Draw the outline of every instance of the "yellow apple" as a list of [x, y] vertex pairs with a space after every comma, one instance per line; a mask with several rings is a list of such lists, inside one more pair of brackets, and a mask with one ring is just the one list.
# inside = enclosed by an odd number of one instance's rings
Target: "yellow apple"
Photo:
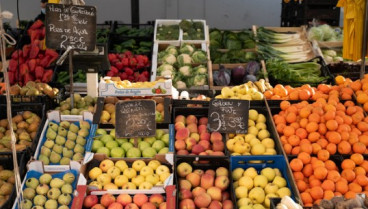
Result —
[[261, 174], [266, 177], [268, 181], [272, 181], [275, 177], [275, 175], [276, 175], [274, 170], [273, 169], [268, 167], [269, 168], [265, 168], [261, 170]]
[[266, 177], [262, 175], [257, 175], [254, 179], [254, 187], [258, 187], [265, 188], [266, 184], [267, 186], [268, 181]]
[[266, 151], [266, 149], [264, 145], [262, 144], [256, 144], [252, 146], [251, 150], [251, 154], [254, 155], [263, 155]]
[[256, 144], [261, 144], [261, 141], [259, 140], [260, 139], [254, 138], [250, 140], [249, 144], [252, 146], [254, 146]]
[[153, 174], [146, 176], [145, 179], [146, 182], [150, 182], [151, 184], [156, 185], [160, 180], [160, 176], [156, 174]]
[[278, 168], [274, 168], [274, 169], [276, 176], [278, 176], [282, 177], [282, 175], [279, 169]]
[[244, 172], [244, 169], [242, 168], [237, 168], [233, 170], [232, 175], [234, 181], [235, 181], [239, 180], [242, 176]]
[[252, 205], [252, 201], [248, 198], [244, 197], [245, 198], [240, 198], [237, 202], [237, 204], [239, 208], [243, 206], [250, 205]]
[[165, 182], [165, 181], [171, 174], [169, 172], [166, 172], [162, 173], [158, 176], [160, 176], [160, 180], [161, 182]]
[[260, 140], [262, 140], [266, 138], [270, 137], [270, 134], [268, 130], [261, 130], [257, 133], [259, 134], [257, 135]]
[[250, 143], [251, 140], [255, 138], [256, 138], [256, 136], [252, 134], [250, 134], [248, 133], [245, 137], [245, 141], [246, 143]]
[[137, 176], [132, 178], [131, 182], [135, 184], [137, 187], [142, 183], [145, 181], [145, 177], [141, 175], [139, 175]]
[[107, 174], [108, 174], [110, 175], [112, 179], [114, 179], [118, 176], [120, 175], [120, 169], [114, 166], [112, 167], [107, 170]]
[[142, 182], [139, 186], [139, 190], [148, 190], [152, 188], [154, 186], [149, 182]]
[[263, 139], [261, 143], [267, 148], [274, 148], [275, 144], [274, 140], [270, 138], [267, 138]]
[[123, 175], [127, 177], [129, 179], [130, 179], [134, 178], [137, 174], [136, 170], [132, 168], [127, 168], [123, 171]]
[[103, 186], [104, 191], [105, 190], [114, 190], [118, 189], [118, 185], [117, 187], [114, 183], [109, 183]]
[[242, 176], [239, 180], [239, 186], [243, 186], [247, 187], [248, 191], [249, 190], [253, 188], [253, 179], [251, 177], [247, 176]]
[[243, 186], [240, 186], [236, 188], [235, 191], [236, 196], [238, 199], [243, 198], [249, 197], [248, 196], [248, 191], [247, 187]]
[[100, 183], [96, 181], [92, 181], [89, 185], [89, 186], [93, 186], [101, 190], [103, 187]]
[[285, 187], [287, 184], [286, 180], [282, 177], [280, 176], [276, 176], [273, 181], [272, 183], [276, 184], [279, 188]]
[[129, 180], [126, 176], [122, 175], [118, 175], [120, 176], [117, 176], [114, 180], [115, 185], [119, 187], [121, 187], [128, 182], [129, 182]]
[[146, 163], [142, 160], [137, 160], [133, 162], [132, 167], [132, 168], [138, 172], [139, 171], [144, 167], [146, 166]]
[[266, 207], [266, 208], [270, 208], [270, 199], [268, 198], [277, 198], [278, 196], [278, 195], [271, 193], [269, 195], [268, 193], [265, 197], [264, 204]]
[[249, 194], [249, 198], [252, 200], [253, 204], [261, 204], [263, 203], [265, 198], [265, 194], [264, 190], [260, 187], [255, 187], [251, 190], [250, 190]]
[[160, 167], [161, 163], [157, 160], [151, 160], [148, 164], [148, 166], [152, 168], [154, 170], [156, 170], [159, 165]]
[[114, 166], [114, 162], [112, 160], [106, 159], [107, 160], [103, 160], [100, 164], [99, 167], [102, 171], [103, 172], [107, 172], [108, 169]]
[[135, 184], [130, 182], [127, 183], [122, 186], [122, 189], [126, 189], [125, 190], [129, 189], [133, 189], [133, 190], [137, 188]]
[[244, 171], [243, 177], [244, 176], [248, 176], [252, 178], [253, 180], [258, 174], [255, 168], [251, 167], [250, 167], [248, 168]]
[[115, 162], [115, 167], [119, 168], [122, 173], [125, 169], [126, 168], [128, 168], [128, 166], [126, 162], [127, 161], [121, 160], [117, 160], [119, 161]]
[[256, 121], [258, 123], [266, 123], [266, 119], [265, 115], [261, 114], [258, 114], [258, 117]]
[[249, 134], [253, 134], [253, 135], [257, 136], [259, 131], [258, 130], [255, 126], [250, 126], [252, 127], [248, 127], [248, 132]]
[[169, 173], [170, 175], [170, 171], [169, 168], [165, 165], [161, 165], [159, 166], [158, 166], [156, 170], [156, 174], [160, 175], [164, 173]]
[[111, 176], [105, 173], [102, 174], [97, 177], [97, 181], [103, 186], [111, 182], [112, 178], [111, 180]]
[[254, 121], [249, 119], [248, 122], [248, 127], [251, 127], [256, 125]]
[[265, 123], [257, 123], [255, 127], [259, 130], [267, 130], [267, 127]]
[[289, 188], [285, 187], [281, 188], [275, 193], [281, 198], [285, 196], [291, 196], [291, 192]]
[[93, 180], [97, 179], [98, 176], [102, 174], [102, 170], [100, 168], [96, 167], [95, 167], [89, 171], [89, 177]]
[[278, 190], [279, 189], [277, 185], [272, 183], [268, 183], [264, 189], [267, 195], [268, 194], [272, 194], [270, 193], [275, 194], [276, 194], [276, 193]]
[[154, 173], [154, 169], [153, 171], [152, 167], [146, 166], [142, 168], [140, 172], [140, 176], [141, 175], [145, 177]]
[[234, 146], [236, 142], [236, 140], [234, 139], [229, 139], [226, 143], [227, 148], [231, 153], [233, 150]]
[[246, 145], [245, 147], [245, 142], [241, 141], [237, 141], [234, 146], [233, 149], [234, 152], [237, 153], [244, 153], [247, 149]]
[[250, 109], [249, 112], [249, 119], [254, 120], [252, 121], [257, 121], [259, 113], [258, 115], [258, 112], [254, 109]]

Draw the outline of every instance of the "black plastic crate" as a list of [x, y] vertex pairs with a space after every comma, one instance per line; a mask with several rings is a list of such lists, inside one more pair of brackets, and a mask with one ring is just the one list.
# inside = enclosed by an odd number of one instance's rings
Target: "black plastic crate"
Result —
[[[19, 168], [20, 181], [21, 179], [22, 182], [27, 170], [26, 166], [30, 158], [30, 154], [24, 152], [17, 154], [18, 170]], [[0, 153], [0, 166], [1, 164], [4, 169], [10, 170], [14, 170], [13, 158], [11, 153], [9, 154]], [[17, 196], [15, 185], [13, 186], [12, 192], [9, 196], [9, 198], [1, 207], [0, 205], [0, 209], [7, 209], [11, 208]]]
[[[46, 111], [45, 113], [45, 108], [44, 104], [40, 103], [20, 103], [16, 104], [12, 104], [12, 115], [13, 117], [19, 113], [19, 114], [25, 111], [30, 111], [35, 114], [39, 116], [41, 120], [37, 132], [35, 139], [32, 142], [31, 146], [22, 151], [17, 151], [18, 155], [19, 154], [23, 152], [27, 152], [34, 153], [37, 147], [42, 130], [43, 127], [46, 120], [45, 117]], [[7, 117], [6, 104], [2, 103], [0, 103], [0, 109], [5, 111], [0, 111], [0, 119], [8, 118]], [[0, 152], [3, 155], [11, 155], [12, 152]]]
[[176, 208], [178, 209], [180, 204], [180, 194], [179, 177], [177, 173], [177, 169], [176, 169], [179, 164], [184, 162], [190, 164], [192, 167], [193, 171], [197, 169], [200, 169], [204, 171], [211, 169], [215, 170], [220, 167], [225, 167], [229, 172], [229, 176], [228, 176], [230, 183], [229, 182], [229, 187], [225, 191], [229, 193], [229, 198], [233, 203], [235, 209], [236, 207], [236, 201], [234, 193], [233, 183], [232, 175], [231, 174], [230, 163], [228, 159], [220, 158], [212, 158], [208, 156], [204, 156], [201, 160], [198, 160], [197, 156], [188, 156], [182, 157], [177, 155], [174, 159], [175, 163], [174, 164], [175, 167], [174, 182], [177, 186], [176, 193]]

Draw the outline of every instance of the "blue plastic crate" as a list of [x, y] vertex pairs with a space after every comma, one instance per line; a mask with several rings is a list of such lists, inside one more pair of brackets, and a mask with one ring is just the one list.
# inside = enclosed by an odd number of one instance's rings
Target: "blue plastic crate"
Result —
[[[230, 167], [231, 171], [232, 171], [237, 168], [241, 168], [246, 169], [250, 167], [254, 168], [259, 172], [263, 169], [267, 167], [274, 168], [278, 168], [282, 174], [282, 176], [287, 182], [287, 186], [290, 190], [292, 195], [291, 198], [295, 200], [298, 193], [297, 188], [296, 189], [294, 182], [292, 185], [292, 174], [290, 170], [288, 168], [286, 160], [283, 155], [276, 155], [272, 156], [231, 156], [230, 159]], [[252, 162], [249, 161], [263, 161], [259, 163]]]

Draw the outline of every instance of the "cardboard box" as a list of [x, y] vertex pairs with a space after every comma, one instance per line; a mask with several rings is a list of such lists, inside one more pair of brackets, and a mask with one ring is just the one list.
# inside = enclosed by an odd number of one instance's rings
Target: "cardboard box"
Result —
[[[172, 81], [170, 80], [166, 80], [158, 82], [157, 82], [153, 88], [118, 88], [114, 82], [110, 83], [106, 83], [105, 79], [110, 79], [110, 77], [106, 77], [102, 79], [101, 80], [99, 84], [99, 96], [154, 96], [171, 95], [172, 91]], [[158, 89], [162, 89], [160, 93], [156, 93], [157, 88]]]
[[[95, 154], [92, 159], [86, 166], [86, 168], [83, 172], [84, 176], [86, 176], [87, 180], [87, 190], [91, 192], [91, 194], [98, 195], [102, 195], [106, 193], [114, 194], [137, 194], [139, 193], [150, 194], [165, 193], [165, 188], [170, 185], [173, 185], [174, 167], [173, 168], [174, 162], [174, 154], [167, 154], [164, 156], [158, 155], [153, 158], [109, 158], [104, 155], [99, 154]], [[166, 165], [170, 170], [171, 175], [167, 178], [162, 186], [154, 186], [149, 190], [141, 190], [137, 189], [133, 190], [125, 190], [121, 189], [113, 190], [99, 190], [95, 187], [88, 185], [91, 181], [88, 176], [89, 171], [94, 167], [99, 166], [100, 162], [106, 159], [109, 159], [115, 162], [119, 160], [125, 160], [129, 167], [131, 167], [132, 163], [137, 160], [142, 160], [147, 163], [152, 160], [156, 160], [160, 161], [162, 165]]]
[[[69, 208], [73, 208], [71, 207], [74, 201], [74, 196], [76, 195], [75, 190], [76, 192], [77, 185], [84, 185], [86, 184], [86, 180], [82, 174], [80, 174], [80, 171], [82, 167], [80, 163], [73, 161], [70, 164], [70, 168], [72, 169], [68, 171], [58, 172], [48, 172], [43, 169], [42, 162], [38, 161], [33, 161], [28, 164], [28, 168], [29, 170], [26, 175], [23, 181], [21, 186], [23, 191], [26, 187], [25, 183], [29, 178], [36, 177], [34, 178], [39, 178], [42, 174], [47, 173], [51, 174], [54, 178], [62, 178], [64, 174], [70, 172], [74, 174], [75, 178], [74, 182], [72, 184], [74, 191], [73, 190], [72, 200], [70, 204], [69, 203]], [[18, 209], [18, 200], [19, 196], [18, 196], [14, 203], [12, 209]]]
[[[84, 147], [86, 151], [86, 149], [87, 145], [91, 144], [96, 130], [96, 125], [92, 123], [93, 118], [93, 114], [90, 112], [85, 111], [83, 116], [65, 115], [60, 115], [60, 111], [51, 111], [47, 113], [47, 119], [43, 128], [39, 142], [35, 154], [34, 152], [34, 157], [35, 161], [42, 163], [42, 162], [37, 160], [40, 154], [41, 150], [41, 148], [46, 140], [46, 134], [49, 127], [49, 122], [54, 122], [59, 123], [62, 121], [67, 121], [77, 123], [81, 120], [85, 120], [89, 122], [91, 126], [90, 131], [89, 129], [89, 134], [86, 138], [85, 136], [86, 142], [86, 143]], [[43, 169], [47, 172], [57, 172], [66, 171], [71, 169], [71, 165], [58, 165], [54, 164], [56, 165], [43, 165]]]

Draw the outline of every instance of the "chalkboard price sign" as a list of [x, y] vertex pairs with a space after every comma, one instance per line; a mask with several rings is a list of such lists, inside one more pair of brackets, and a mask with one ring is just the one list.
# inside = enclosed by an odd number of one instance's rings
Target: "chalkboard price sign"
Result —
[[117, 138], [127, 138], [142, 137], [155, 136], [156, 132], [155, 111], [156, 105], [154, 100], [134, 100], [130, 101], [121, 101], [116, 104], [116, 133]]
[[209, 105], [208, 122], [208, 128], [211, 133], [216, 131], [222, 133], [236, 133], [243, 134], [247, 133], [248, 128], [249, 108], [250, 103], [249, 100], [236, 100], [216, 99], [211, 100]]
[[95, 49], [96, 41], [96, 7], [92, 6], [66, 5], [62, 4], [46, 4], [46, 45], [48, 48], [65, 50], [69, 46], [76, 50], [86, 50], [91, 51]]

